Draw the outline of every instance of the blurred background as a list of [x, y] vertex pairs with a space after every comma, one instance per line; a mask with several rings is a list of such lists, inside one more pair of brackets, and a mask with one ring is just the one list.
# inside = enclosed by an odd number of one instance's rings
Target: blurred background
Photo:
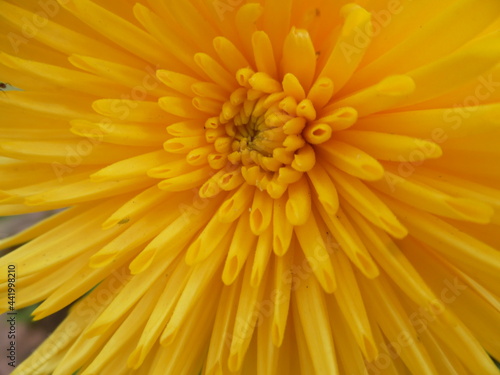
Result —
[[[37, 322], [31, 322], [31, 312], [37, 307], [35, 305], [17, 311], [16, 320], [16, 361], [17, 365], [30, 355], [37, 346], [53, 331], [66, 315], [66, 311], [62, 311]], [[12, 235], [55, 213], [56, 211], [38, 213], [7, 217], [0, 217], [0, 240]], [[0, 345], [2, 358], [0, 360], [0, 375], [8, 375], [15, 369], [10, 367], [6, 358], [7, 350], [10, 341], [7, 336], [9, 328], [7, 315], [4, 314], [0, 316]], [[0, 252], [0, 257], [15, 249], [13, 247]]]

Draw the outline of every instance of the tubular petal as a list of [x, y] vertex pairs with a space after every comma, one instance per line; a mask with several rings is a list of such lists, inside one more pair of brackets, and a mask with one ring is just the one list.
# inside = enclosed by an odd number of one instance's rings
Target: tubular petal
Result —
[[97, 77], [95, 75], [64, 68], [54, 65], [44, 64], [33, 61], [26, 60], [1, 52], [0, 57], [3, 64], [17, 70], [26, 71], [36, 77], [41, 78], [54, 84], [73, 90], [77, 90], [88, 94], [100, 96], [117, 96], [120, 92], [121, 86], [105, 78]]
[[160, 345], [166, 345], [171, 344], [175, 339], [181, 326], [187, 318], [187, 315], [196, 303], [197, 297], [202, 295], [211, 282], [213, 276], [222, 263], [224, 254], [225, 256], [229, 242], [229, 237], [225, 237], [223, 242], [214, 252], [211, 257], [193, 267], [189, 279], [184, 288], [170, 320], [167, 325], [160, 338]]
[[[478, 339], [488, 352], [495, 356], [498, 351], [498, 346], [494, 331], [489, 328], [497, 325], [498, 318], [497, 311], [499, 310], [492, 306], [471, 288], [462, 287], [461, 283], [469, 284], [467, 282], [448, 267], [443, 266], [442, 264], [433, 262], [431, 255], [426, 251], [422, 252], [418, 251], [419, 247], [415, 241], [410, 241], [403, 246], [408, 257], [425, 280], [436, 294], [442, 293], [443, 285], [443, 279], [446, 286], [457, 284], [461, 286], [460, 294], [449, 295], [449, 293], [445, 293], [441, 295], [441, 299], [449, 304], [450, 309], [454, 311], [456, 315], [476, 332], [478, 332]], [[479, 319], [473, 315], [467, 307], [473, 304], [476, 306], [482, 306], [484, 313]]]
[[284, 41], [283, 50], [283, 57], [281, 63], [282, 71], [286, 73], [290, 73], [297, 77], [307, 91], [311, 85], [315, 71], [316, 59], [316, 55], [314, 47], [307, 30], [292, 28]]
[[99, 182], [112, 180], [117, 181], [130, 178], [144, 176], [144, 169], [149, 169], [157, 166], [167, 161], [164, 151], [156, 151], [151, 153], [141, 155], [128, 159], [122, 160], [116, 163], [114, 163], [90, 175], [91, 181]]
[[293, 260], [293, 251], [289, 251], [284, 256], [275, 258], [274, 269], [274, 276], [273, 285], [276, 292], [274, 295], [275, 299], [273, 300], [274, 306], [273, 316], [272, 339], [273, 344], [278, 347], [282, 346], [288, 319], [292, 286], [291, 273], [291, 267]]
[[381, 164], [370, 155], [351, 145], [332, 139], [325, 144], [319, 147], [320, 153], [324, 156], [323, 159], [339, 169], [353, 176], [361, 179], [370, 181], [379, 180], [384, 176], [384, 170]]
[[50, 229], [58, 226], [62, 224], [81, 213], [87, 209], [86, 205], [79, 205], [81, 206], [67, 209], [41, 221], [34, 225], [28, 229], [14, 235], [0, 239], [0, 249], [3, 250], [12, 246], [23, 243], [38, 237], [45, 233]]
[[256, 66], [259, 71], [266, 73], [273, 78], [277, 78], [277, 66], [275, 60], [273, 49], [271, 42], [269, 38], [268, 34], [262, 31], [256, 31], [252, 36], [252, 41], [254, 56], [256, 62]]
[[334, 353], [335, 353], [334, 344], [330, 329], [330, 325], [323, 291], [314, 277], [310, 277], [308, 280], [303, 280], [295, 292], [294, 297], [298, 312], [298, 318], [303, 329], [306, 343], [308, 347], [315, 373], [322, 374], [338, 374], [337, 362]]
[[397, 238], [404, 238], [408, 233], [407, 229], [400, 223], [398, 219], [380, 199], [361, 182], [342, 172], [333, 168], [325, 168], [336, 183], [339, 192], [343, 198], [347, 200], [352, 206], [373, 224], [381, 228]]
[[190, 119], [197, 119], [205, 117], [201, 112], [193, 110], [192, 101], [188, 99], [174, 96], [166, 96], [159, 99], [158, 103], [161, 108], [169, 114]]
[[[483, 133], [500, 128], [500, 122], [498, 118], [500, 112], [500, 104], [495, 103], [486, 105], [476, 106], [467, 106], [463, 108], [446, 108], [430, 109], [389, 113], [371, 116], [359, 120], [356, 125], [356, 129], [373, 132], [388, 133], [396, 132], [401, 135], [425, 139], [429, 137], [436, 142], [441, 143], [449, 138], [461, 137]], [[357, 132], [353, 133], [349, 132], [349, 139], [353, 139], [352, 135], [357, 135], [362, 136], [363, 132]], [[405, 126], [400, 126], [403, 122]]]
[[[454, 263], [460, 266], [468, 269], [468, 273], [479, 280], [494, 280], [496, 275], [500, 273], [500, 259], [496, 250], [471, 236], [458, 230], [440, 219], [430, 214], [419, 212], [412, 208], [405, 206], [400, 203], [391, 200], [389, 204], [392, 209], [397, 213], [401, 220], [412, 232], [413, 236], [418, 236], [424, 242], [430, 245], [437, 251]], [[403, 211], [405, 216], [400, 216]]]
[[272, 246], [273, 232], [271, 227], [268, 227], [266, 231], [258, 237], [258, 241], [255, 249], [255, 253], [251, 275], [250, 281], [250, 285], [254, 287], [259, 287], [267, 270], [267, 268], [272, 250]]
[[222, 275], [223, 282], [227, 285], [233, 284], [237, 278], [247, 259], [250, 253], [257, 241], [257, 237], [258, 236], [246, 233], [249, 223], [249, 213], [243, 213], [243, 215], [239, 218], [233, 238], [230, 246]]
[[[294, 232], [304, 253], [305, 257], [318, 281], [326, 293], [333, 293], [336, 289], [337, 283], [332, 261], [325, 243], [324, 243], [313, 215], [309, 215], [308, 219], [303, 225], [294, 227]], [[307, 242], [314, 238], [316, 240], [312, 246]]]
[[[136, 3], [133, 8], [134, 15], [144, 28], [160, 43], [164, 46], [166, 51], [175, 51], [175, 54], [170, 54], [171, 59], [172, 58], [176, 59], [182, 63], [173, 64], [180, 73], [186, 73], [195, 72], [201, 75], [203, 74], [193, 60], [192, 56], [196, 51], [189, 47], [185, 37], [180, 36], [178, 30], [174, 27], [169, 27], [173, 24], [167, 22], [152, 11], [140, 3]], [[165, 4], [159, 5], [164, 6]], [[167, 11], [169, 15], [171, 14]]]
[[[143, 57], [148, 61], [156, 63], [163, 62], [162, 60], [158, 60], [159, 56], [168, 54], [157, 54], [157, 51], [163, 51], [162, 46], [152, 37], [147, 33], [132, 24], [92, 2], [87, 0], [72, 0], [65, 1], [63, 6], [85, 22], [95, 29], [100, 31], [104, 36], [112, 40], [123, 48], [128, 50], [135, 55]], [[111, 27], [103, 28], [98, 26], [101, 24], [107, 24]]]
[[74, 134], [79, 136], [88, 138], [91, 142], [96, 143], [102, 142], [120, 145], [150, 147], [158, 147], [161, 143], [161, 139], [166, 136], [164, 129], [158, 128], [152, 128], [147, 131], [142, 127], [132, 124], [112, 124], [96, 123], [83, 120], [74, 120], [70, 122], [71, 126], [70, 131]]
[[438, 158], [443, 154], [441, 147], [436, 143], [416, 138], [407, 137], [402, 135], [364, 131], [347, 130], [338, 134], [336, 139], [359, 148], [367, 153], [375, 159], [393, 161], [403, 162], [415, 157], [417, 153], [419, 158], [424, 160]]
[[336, 215], [329, 215], [324, 208], [317, 205], [316, 206], [328, 229], [330, 230], [334, 240], [338, 241], [338, 243], [354, 265], [356, 265], [365, 276], [371, 279], [376, 277], [379, 273], [378, 268], [367, 249], [350, 222], [341, 210], [337, 211]]
[[195, 187], [200, 185], [208, 176], [211, 170], [209, 167], [205, 167], [198, 169], [180, 176], [174, 177], [164, 180], [157, 185], [162, 190], [172, 192], [177, 192], [187, 190]]
[[73, 54], [69, 59], [70, 63], [76, 67], [102, 77], [106, 78], [131, 89], [131, 96], [134, 98], [139, 98], [143, 99], [162, 96], [172, 93], [160, 85], [155, 76], [155, 72], [152, 66], [145, 66], [142, 70], [131, 68], [126, 65], [110, 62], [106, 60]]
[[372, 27], [371, 20], [371, 15], [368, 11], [357, 5], [353, 4], [348, 4], [343, 7], [341, 12], [345, 20], [342, 30], [336, 44], [319, 76], [320, 77], [329, 77], [335, 85], [335, 92], [339, 91], [351, 77], [362, 60], [366, 51], [370, 44], [371, 40], [371, 36], [365, 34], [365, 39], [362, 44], [358, 41], [359, 35], [359, 30], [368, 30]]
[[[144, 123], [162, 123], [176, 121], [178, 118], [162, 110], [158, 102], [153, 102], [124, 99], [100, 99], [92, 102], [92, 109], [101, 115], [122, 121], [139, 122]], [[77, 118], [82, 118], [82, 116], [73, 116]], [[98, 118], [95, 120], [98, 121], [102, 119]]]
[[[69, 55], [75, 52], [75, 47], [84, 54], [90, 56], [108, 56], [109, 60], [122, 61], [126, 61], [130, 64], [137, 66], [143, 64], [142, 60], [137, 58], [132, 55], [110, 45], [110, 44], [95, 40], [56, 23], [48, 19], [45, 19], [44, 27], [37, 28], [37, 31], [34, 36], [39, 41], [57, 50]], [[33, 14], [21, 8], [3, 1], [0, 5], [0, 13], [6, 22], [12, 24], [22, 32], [23, 23], [27, 19], [31, 19]]]
[[342, 342], [342, 345], [337, 346], [339, 367], [339, 372], [349, 374], [362, 373], [367, 370], [365, 366], [365, 361], [358, 345], [349, 329], [347, 322], [339, 309], [334, 298], [327, 298], [327, 303], [330, 320], [332, 327], [332, 334], [334, 342]]
[[339, 280], [342, 280], [334, 294], [336, 300], [344, 317], [362, 352], [367, 361], [371, 362], [377, 357], [378, 351], [371, 330], [366, 311], [358, 284], [356, 280], [348, 258], [341, 252], [336, 252], [333, 257], [339, 266], [337, 267]]
[[322, 77], [317, 79], [311, 88], [309, 92], [307, 97], [313, 104], [315, 108], [320, 109], [324, 107], [328, 103], [332, 97], [334, 90], [334, 85], [331, 79], [327, 77]]
[[408, 75], [396, 75], [385, 78], [376, 84], [346, 97], [335, 102], [324, 109], [336, 109], [344, 107], [351, 107], [356, 108], [360, 118], [376, 113], [395, 108], [401, 104], [406, 102], [407, 98], [413, 94], [416, 88], [416, 84], [413, 78]]
[[310, 190], [306, 178], [302, 177], [300, 180], [289, 186], [289, 195], [288, 200], [286, 204], [286, 217], [289, 222], [293, 225], [303, 225], [309, 218], [311, 210], [311, 203]]
[[213, 44], [216, 51], [228, 71], [235, 74], [237, 70], [244, 67], [250, 66], [245, 57], [239, 50], [231, 41], [224, 37], [220, 36], [213, 39]]
[[439, 311], [443, 318], [452, 321], [448, 312], [444, 311], [443, 305], [432, 292], [419, 275], [395, 243], [385, 234], [374, 228], [369, 228], [364, 220], [355, 212], [351, 208], [347, 208], [349, 213], [359, 229], [360, 236], [369, 240], [373, 250], [371, 253], [390, 278], [402, 289], [404, 290], [406, 295], [432, 314], [435, 311]]
[[230, 92], [235, 88], [234, 85], [235, 84], [233, 76], [217, 63], [213, 58], [206, 54], [199, 53], [194, 56], [195, 61], [204, 72], [217, 84], [226, 89]]
[[[399, 105], [409, 105], [421, 102], [438, 96], [471, 80], [475, 79], [482, 74], [497, 64], [500, 53], [499, 43], [500, 39], [500, 32], [498, 31], [483, 38], [478, 39], [467, 46], [448, 56], [431, 64], [419, 68], [407, 74], [415, 82], [416, 88], [410, 97]], [[454, 68], [458, 64], [463, 64], [468, 68], [463, 70], [458, 75]], [[441, 83], [439, 89], [433, 88], [431, 83], [438, 77]]]
[[[217, 199], [212, 199], [200, 210], [196, 204], [197, 200], [193, 201], [193, 206], [181, 203], [178, 208], [182, 214], [164, 228], [162, 232], [155, 237], [129, 265], [132, 274], [137, 274], [143, 272], [149, 268], [159, 257], [161, 260], [163, 255], [167, 257], [162, 260], [169, 264], [180, 253], [193, 237], [198, 230], [210, 220], [210, 211], [216, 208], [221, 202]], [[175, 251], [170, 251], [165, 254], [162, 250], [168, 246], [176, 247]]]
[[494, 211], [490, 206], [476, 200], [452, 197], [428, 186], [405, 179], [386, 171], [384, 180], [368, 183], [378, 190], [410, 205], [416, 208], [441, 216], [483, 224], [489, 223], [493, 215]]
[[[473, 0], [461, 0], [449, 5], [430, 21], [428, 18], [429, 6], [425, 11], [427, 22], [418, 25], [415, 33], [397, 46], [374, 62], [358, 72], [353, 83], [353, 87], [368, 83], [372, 83], [374, 78], [381, 77], [376, 73], [386, 71], [383, 67], [388, 65], [399, 74], [419, 66], [425, 66], [434, 60], [451, 53], [468, 41], [472, 39], [492, 21], [499, 11], [499, 4], [493, 1], [484, 2], [484, 7], [479, 8]], [[464, 14], [469, 21], [466, 28], [461, 27], [453, 21]], [[407, 53], [410, 49], [416, 51], [425, 49], [426, 53], [421, 53], [414, 59], [408, 59]], [[436, 33], [436, 30], [441, 29], [443, 24], [450, 25], [447, 33]], [[427, 44], [430, 39], [434, 41], [431, 47]]]
[[336, 214], [339, 207], [338, 197], [336, 188], [334, 184], [325, 170], [320, 164], [316, 164], [314, 168], [307, 173], [307, 175], [316, 193], [318, 199], [329, 216], [333, 216]]
[[291, 12], [293, 4], [293, 0], [271, 0], [266, 3], [266, 11], [263, 16], [264, 29], [268, 34], [270, 39], [273, 44], [273, 48], [276, 54], [277, 61], [279, 61], [282, 53], [281, 48], [289, 30], [291, 18]]
[[194, 241], [192, 243], [187, 250], [185, 260], [188, 265], [194, 265], [204, 260], [211, 255], [211, 254], [223, 240], [224, 235], [233, 228], [233, 223], [221, 223], [215, 215], [208, 223], [198, 238]]
[[[148, 315], [147, 322], [134, 350], [127, 360], [127, 365], [134, 369], [138, 369], [144, 361], [147, 355], [153, 347], [172, 314], [173, 309], [178, 300], [182, 289], [167, 288], [171, 285], [185, 285], [190, 274], [188, 267], [182, 264], [177, 263], [172, 275], [166, 281], [167, 286], [159, 287], [161, 293], [155, 300], [155, 303]], [[155, 284], [154, 289], [159, 288]]]
[[246, 262], [245, 270], [238, 308], [235, 317], [235, 321], [228, 362], [229, 369], [234, 372], [240, 370], [243, 363], [244, 355], [248, 348], [256, 327], [258, 314], [254, 313], [257, 311], [259, 303], [262, 299], [265, 288], [265, 282], [258, 287], [249, 285], [253, 266], [252, 262]]
[[163, 83], [170, 88], [183, 94], [187, 96], [192, 96], [193, 92], [191, 86], [199, 82], [191, 76], [176, 72], [172, 71], [164, 70], [156, 70], [156, 77]]
[[[437, 374], [434, 366], [425, 348], [418, 338], [414, 328], [408, 321], [404, 310], [391, 287], [382, 276], [367, 285], [366, 283], [363, 284], [364, 296], [367, 301], [369, 310], [373, 313], [385, 336], [394, 343], [397, 338], [403, 331], [407, 335], [407, 339], [410, 344], [401, 348], [401, 358], [410, 370], [417, 373]], [[391, 315], [391, 324], [387, 324], [389, 320], [383, 317]]]
[[208, 375], [214, 375], [224, 373], [223, 371], [230, 372], [227, 368], [227, 361], [229, 354], [229, 348], [227, 344], [231, 341], [232, 334], [231, 329], [234, 325], [234, 319], [238, 305], [239, 293], [241, 289], [241, 282], [242, 278], [237, 278], [236, 282], [229, 286], [223, 287], [216, 316], [207, 359], [206, 371]]
[[[103, 367], [108, 363], [110, 359], [108, 355], [113, 356], [117, 354], [116, 350], [125, 350], [130, 344], [130, 340], [136, 340], [139, 336], [138, 331], [142, 326], [146, 317], [151, 311], [153, 306], [161, 291], [161, 286], [157, 286], [151, 289], [151, 294], [146, 294], [142, 296], [140, 302], [135, 305], [132, 310], [127, 316], [119, 318], [117, 322], [121, 324], [115, 331], [109, 330], [98, 337], [90, 337], [86, 336], [85, 331], [77, 340], [77, 345], [66, 353], [65, 361], [58, 366], [55, 373], [62, 374], [73, 371], [81, 367], [83, 363], [87, 362], [91, 358], [92, 364], [88, 367], [95, 368]], [[129, 323], [135, 320], [136, 327], [132, 335], [127, 335], [126, 325], [123, 325], [124, 321]], [[76, 347], [83, 347], [85, 350], [77, 352]], [[98, 354], [99, 349], [101, 349], [100, 353]], [[98, 360], [95, 359], [97, 355]]]

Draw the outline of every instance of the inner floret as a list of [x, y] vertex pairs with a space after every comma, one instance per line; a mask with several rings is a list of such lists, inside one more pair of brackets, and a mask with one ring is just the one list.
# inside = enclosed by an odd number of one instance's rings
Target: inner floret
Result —
[[211, 196], [215, 190], [214, 183], [224, 190], [231, 190], [241, 182], [245, 182], [267, 192], [272, 198], [279, 198], [286, 190], [288, 185], [299, 180], [303, 174], [314, 167], [316, 160], [314, 149], [311, 145], [323, 143], [330, 139], [333, 129], [327, 124], [316, 121], [316, 109], [311, 99], [307, 97], [304, 89], [296, 77], [287, 73], [281, 83], [261, 71], [256, 73], [249, 68], [243, 68], [237, 72], [236, 77], [240, 87], [232, 92], [228, 100], [223, 105], [219, 116], [208, 119], [205, 124], [207, 142], [214, 144], [217, 154], [210, 155], [211, 166], [220, 170], [200, 188], [200, 196]]

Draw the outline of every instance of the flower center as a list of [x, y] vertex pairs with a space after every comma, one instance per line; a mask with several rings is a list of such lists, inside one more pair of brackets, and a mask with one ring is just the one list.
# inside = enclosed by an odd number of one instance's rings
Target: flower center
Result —
[[[246, 183], [267, 191], [272, 198], [279, 198], [286, 190], [288, 185], [299, 180], [303, 173], [313, 168], [316, 162], [315, 153], [311, 144], [319, 144], [328, 140], [332, 132], [328, 125], [316, 123], [316, 111], [312, 101], [306, 97], [304, 90], [295, 76], [287, 74], [281, 84], [266, 73], [253, 71], [249, 68], [243, 68], [237, 72], [236, 77], [240, 87], [234, 91], [223, 105], [219, 116], [211, 118], [205, 124], [207, 141], [214, 143], [216, 151], [222, 153], [231, 166], [239, 169]], [[201, 189], [202, 195], [206, 194], [207, 187]]]

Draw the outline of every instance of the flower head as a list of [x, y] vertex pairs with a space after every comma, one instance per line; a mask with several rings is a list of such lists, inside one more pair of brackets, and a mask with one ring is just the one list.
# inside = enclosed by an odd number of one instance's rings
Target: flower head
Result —
[[[33, 316], [39, 320], [75, 302], [63, 324], [13, 374], [199, 374], [378, 374], [382, 372], [407, 374], [498, 373], [490, 356], [500, 359], [498, 301], [500, 198], [500, 171], [497, 164], [500, 135], [500, 4], [497, 0], [471, 1], [352, 1], [263, 0], [254, 2], [206, 0], [126, 2], [96, 0], [0, 1], [3, 34], [0, 76], [22, 90], [0, 95], [3, 120], [0, 144], [1, 196], [0, 214], [7, 215], [70, 207], [25, 231], [0, 242], [2, 248], [28, 242], [0, 259], [1, 269], [16, 268], [16, 308], [42, 301]], [[7, 272], [0, 275], [3, 296], [10, 286]]]

